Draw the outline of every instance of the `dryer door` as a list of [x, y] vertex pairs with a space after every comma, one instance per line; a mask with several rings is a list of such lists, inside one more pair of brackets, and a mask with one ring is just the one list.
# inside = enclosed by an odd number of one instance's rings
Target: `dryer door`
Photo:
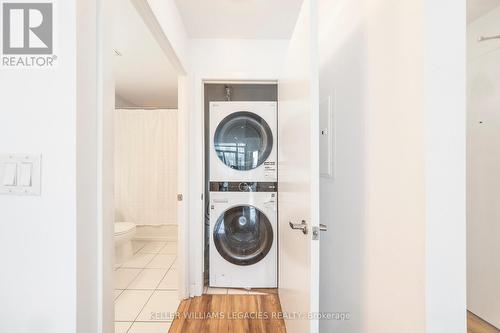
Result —
[[214, 144], [217, 155], [222, 162], [232, 169], [243, 171], [254, 169], [258, 167], [268, 159], [273, 147], [273, 138], [271, 129], [265, 120], [259, 116], [251, 112], [241, 111], [232, 114], [223, 119], [218, 126], [215, 132], [214, 138]]
[[220, 255], [228, 261], [234, 264], [242, 266], [246, 266], [254, 264], [263, 259], [269, 252], [273, 243], [274, 238], [272, 225], [266, 216], [255, 207], [248, 205], [243, 205], [228, 209], [220, 216], [215, 225], [213, 232], [213, 237], [215, 246]]

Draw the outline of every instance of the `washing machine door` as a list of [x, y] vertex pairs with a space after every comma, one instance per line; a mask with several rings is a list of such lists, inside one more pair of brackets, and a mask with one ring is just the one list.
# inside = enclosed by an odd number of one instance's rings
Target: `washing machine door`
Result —
[[223, 119], [218, 126], [215, 132], [214, 139], [214, 145], [217, 155], [222, 162], [232, 169], [243, 171], [254, 169], [258, 167], [268, 159], [273, 147], [273, 139], [272, 130], [264, 119], [257, 115], [251, 112], [241, 111], [232, 114]]
[[268, 253], [272, 247], [274, 235], [271, 223], [265, 215], [255, 207], [248, 205], [243, 205], [228, 209], [220, 216], [215, 225], [213, 232], [213, 237], [215, 246], [220, 255], [228, 261], [234, 264], [242, 266], [246, 266], [254, 264], [263, 259]]

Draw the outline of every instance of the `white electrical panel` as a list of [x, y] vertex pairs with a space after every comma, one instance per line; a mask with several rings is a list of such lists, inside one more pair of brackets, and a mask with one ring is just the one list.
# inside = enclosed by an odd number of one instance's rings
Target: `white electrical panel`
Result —
[[0, 154], [0, 194], [23, 195], [41, 195], [41, 155], [25, 154]]
[[327, 178], [334, 178], [334, 158], [335, 154], [334, 149], [334, 125], [333, 102], [332, 96], [328, 96], [325, 100], [321, 101], [320, 106], [320, 143], [320, 176]]

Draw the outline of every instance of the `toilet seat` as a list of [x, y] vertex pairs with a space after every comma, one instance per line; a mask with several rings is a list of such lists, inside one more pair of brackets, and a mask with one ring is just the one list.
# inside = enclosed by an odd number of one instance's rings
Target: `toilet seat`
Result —
[[114, 224], [114, 235], [117, 236], [123, 235], [135, 230], [136, 227], [134, 223], [126, 222], [118, 222]]

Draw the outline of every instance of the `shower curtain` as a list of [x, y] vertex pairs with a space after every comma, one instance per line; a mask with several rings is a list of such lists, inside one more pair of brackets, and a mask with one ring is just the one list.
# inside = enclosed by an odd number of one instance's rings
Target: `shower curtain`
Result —
[[167, 109], [150, 110], [138, 109], [117, 109], [115, 113], [115, 222], [132, 222], [138, 225], [177, 225], [177, 110]]

